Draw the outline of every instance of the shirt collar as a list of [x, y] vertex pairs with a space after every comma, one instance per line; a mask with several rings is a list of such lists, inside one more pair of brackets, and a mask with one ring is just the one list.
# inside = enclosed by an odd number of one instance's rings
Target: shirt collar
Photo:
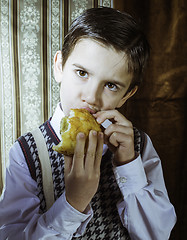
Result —
[[52, 118], [50, 122], [56, 134], [60, 140], [62, 139], [60, 133], [60, 124], [61, 120], [65, 115], [63, 111], [62, 110], [61, 105], [59, 102], [56, 108]]

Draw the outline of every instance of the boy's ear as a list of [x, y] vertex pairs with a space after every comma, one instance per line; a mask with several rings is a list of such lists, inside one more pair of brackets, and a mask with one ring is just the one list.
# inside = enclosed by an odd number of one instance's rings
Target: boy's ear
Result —
[[118, 104], [117, 108], [119, 108], [131, 97], [135, 94], [138, 89], [138, 86], [135, 86], [133, 89], [126, 94], [125, 95], [120, 101]]
[[59, 51], [57, 51], [54, 57], [54, 75], [55, 79], [58, 83], [61, 82], [62, 66], [62, 53], [59, 49]]

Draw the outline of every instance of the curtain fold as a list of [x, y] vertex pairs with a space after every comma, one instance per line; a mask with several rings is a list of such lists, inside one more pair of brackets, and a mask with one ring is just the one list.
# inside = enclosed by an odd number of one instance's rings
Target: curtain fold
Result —
[[142, 23], [143, 29], [147, 36], [151, 46], [151, 55], [149, 63], [145, 73], [144, 80], [138, 92], [127, 104], [126, 108], [121, 110], [134, 124], [134, 125], [148, 133], [151, 138], [156, 149], [161, 159], [163, 168], [166, 185], [170, 199], [176, 209], [178, 220], [170, 238], [174, 240], [184, 239], [186, 236], [187, 214], [187, 205], [185, 196], [187, 181], [186, 175], [187, 169], [186, 146], [187, 148], [186, 133], [186, 127], [187, 117], [186, 113], [187, 105], [187, 53], [186, 49], [187, 43], [187, 16], [186, 1], [182, 0], [154, 0], [150, 1], [144, 0], [140, 1], [136, 0], [114, 0], [114, 7], [128, 12]]

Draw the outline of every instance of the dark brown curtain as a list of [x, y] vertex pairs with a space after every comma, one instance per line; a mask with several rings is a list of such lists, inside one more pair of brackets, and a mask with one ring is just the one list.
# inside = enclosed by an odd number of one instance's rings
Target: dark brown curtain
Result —
[[187, 94], [186, 96], [187, 82], [186, 76], [187, 74], [187, 22], [186, 1], [182, 0], [154, 0], [150, 1], [146, 0], [116, 0], [114, 3], [114, 8], [127, 11], [142, 23], [144, 31], [147, 36], [151, 46], [151, 58], [146, 72], [144, 77], [144, 81], [137, 94], [128, 103], [124, 110], [127, 117], [139, 128], [143, 130], [150, 136], [162, 162], [166, 185], [171, 202], [174, 204], [178, 219], [177, 223], [172, 232], [170, 239], [177, 240], [182, 240], [186, 238], [185, 232], [187, 224], [187, 206], [185, 196], [187, 185], [186, 177], [187, 171], [187, 159], [186, 122], [187, 124], [186, 110]]

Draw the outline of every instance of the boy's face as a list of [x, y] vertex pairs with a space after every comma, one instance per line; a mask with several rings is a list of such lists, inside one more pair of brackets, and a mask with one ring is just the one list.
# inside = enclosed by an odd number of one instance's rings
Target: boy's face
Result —
[[128, 73], [126, 58], [123, 52], [118, 52], [111, 47], [107, 47], [91, 39], [80, 39], [77, 43], [62, 69], [62, 60], [60, 51], [56, 54], [54, 71], [56, 80], [61, 83], [60, 95], [62, 107], [65, 115], [68, 115], [71, 108], [86, 108], [92, 113], [102, 110], [110, 110], [121, 107], [128, 98], [132, 96], [135, 93], [132, 91], [125, 95], [126, 92], [131, 82], [132, 75]]

